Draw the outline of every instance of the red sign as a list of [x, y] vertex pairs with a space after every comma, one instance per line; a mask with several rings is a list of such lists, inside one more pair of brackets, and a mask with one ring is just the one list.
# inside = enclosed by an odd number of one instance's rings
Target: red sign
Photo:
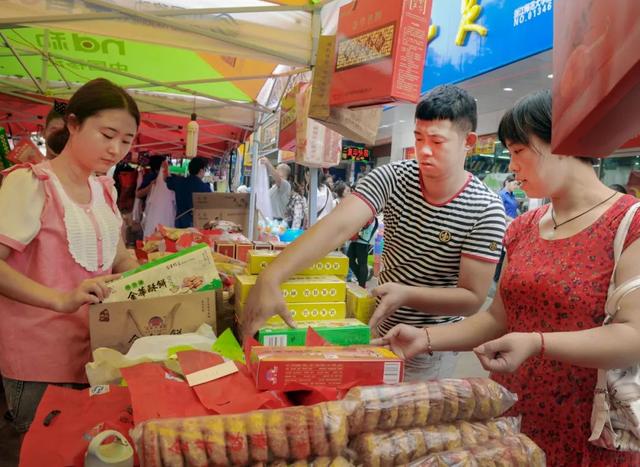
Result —
[[415, 147], [407, 147], [403, 149], [403, 159], [406, 160], [416, 159], [416, 154]]
[[552, 150], [559, 154], [593, 156], [608, 156], [638, 133], [638, 111], [640, 104], [640, 29], [637, 25], [637, 19], [640, 15], [640, 2], [636, 0], [620, 0], [613, 2], [586, 0], [554, 2], [554, 32], [553, 65], [554, 69]]
[[398, 101], [416, 103], [420, 95], [427, 44], [427, 36], [431, 12], [432, 0], [398, 0], [381, 2], [377, 0], [356, 0], [340, 8], [336, 44], [335, 72], [332, 79], [330, 102], [331, 106], [346, 107], [368, 106]]

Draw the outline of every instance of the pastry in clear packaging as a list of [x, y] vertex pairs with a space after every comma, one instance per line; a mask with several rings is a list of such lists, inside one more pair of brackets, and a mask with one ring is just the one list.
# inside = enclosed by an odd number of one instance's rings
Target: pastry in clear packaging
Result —
[[439, 382], [443, 394], [444, 408], [440, 422], [452, 422], [458, 418], [459, 402], [455, 381], [451, 380], [440, 380]]
[[275, 459], [289, 459], [290, 457], [289, 444], [285, 429], [285, 416], [283, 411], [275, 410], [265, 412], [266, 418], [266, 426], [269, 449]]
[[221, 417], [210, 417], [202, 421], [203, 439], [205, 443], [207, 454], [211, 464], [215, 466], [220, 466], [229, 465], [229, 459], [226, 453], [226, 445], [224, 419]]
[[203, 435], [201, 431], [200, 422], [198, 419], [189, 419], [180, 425], [180, 439], [184, 460], [186, 465], [194, 467], [208, 467], [208, 459], [205, 445], [203, 441]]
[[247, 429], [244, 416], [227, 416], [225, 419], [225, 439], [227, 450], [227, 454], [230, 461], [231, 465], [246, 465], [249, 461], [249, 449], [247, 437]]
[[311, 446], [305, 410], [302, 409], [298, 410], [290, 410], [285, 418], [287, 437], [289, 441], [290, 458], [297, 460], [304, 460], [310, 457], [311, 453]]
[[390, 430], [396, 427], [396, 424], [398, 420], [399, 411], [399, 407], [403, 402], [399, 400], [394, 400], [390, 397], [392, 391], [384, 386], [380, 386], [378, 389], [378, 397], [381, 402], [381, 412], [378, 424], [378, 429], [383, 430]]
[[266, 418], [264, 412], [260, 411], [247, 413], [247, 435], [251, 460], [255, 462], [267, 462], [269, 459], [268, 441], [266, 429]]
[[317, 405], [306, 407], [306, 412], [309, 436], [312, 452], [318, 456], [325, 457], [330, 455], [330, 447], [325, 426], [325, 418], [321, 406]]
[[427, 385], [429, 397], [429, 415], [427, 423], [430, 425], [435, 425], [441, 423], [442, 421], [444, 409], [444, 395], [440, 385], [437, 381], [428, 381]]

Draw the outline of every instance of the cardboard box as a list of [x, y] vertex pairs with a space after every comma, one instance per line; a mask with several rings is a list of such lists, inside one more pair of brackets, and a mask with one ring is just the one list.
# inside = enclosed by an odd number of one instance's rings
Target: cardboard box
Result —
[[[309, 321], [328, 321], [345, 319], [347, 316], [347, 307], [345, 302], [329, 302], [327, 303], [287, 303], [287, 306], [294, 320], [298, 322]], [[267, 320], [267, 325], [280, 325], [285, 323], [280, 316], [276, 315]], [[244, 307], [244, 303], [236, 302], [236, 315], [241, 316]]]
[[[291, 243], [285, 242], [277, 241], [270, 241], [273, 250], [276, 251], [281, 251], [285, 249]], [[248, 263], [248, 259], [244, 261]]]
[[253, 244], [253, 249], [256, 250], [260, 250], [271, 251], [272, 247], [271, 243], [270, 242], [262, 241], [254, 241]]
[[346, 304], [347, 308], [347, 316], [350, 318], [354, 318], [364, 323], [368, 324], [376, 308], [377, 304], [376, 299], [365, 289], [354, 283], [347, 283], [347, 290]]
[[253, 346], [250, 359], [258, 390], [279, 390], [293, 388], [299, 385], [336, 387], [357, 381], [359, 385], [397, 384], [403, 380], [403, 360], [386, 348], [374, 347], [269, 347]]
[[[224, 220], [232, 222], [242, 226], [244, 235], [248, 237], [249, 225], [249, 217], [250, 193], [194, 193], [193, 198], [194, 212], [193, 216], [194, 220], [194, 226], [198, 228], [202, 228], [209, 222], [215, 220]], [[257, 223], [258, 215], [255, 216], [254, 231], [257, 231]]]
[[[344, 302], [346, 298], [346, 282], [335, 276], [302, 276], [292, 278], [281, 285], [284, 298], [287, 303], [307, 303], [312, 302], [316, 303]], [[237, 275], [235, 286], [235, 298], [238, 303], [245, 303], [250, 290], [256, 283], [257, 276], [253, 275]]]
[[258, 333], [258, 339], [260, 343], [266, 346], [305, 346], [308, 327], [312, 328], [329, 343], [337, 346], [358, 345], [369, 345], [371, 336], [369, 327], [356, 319], [342, 319], [344, 320], [320, 321], [303, 321], [297, 323], [298, 328], [292, 329], [285, 324], [277, 325], [273, 325], [260, 329]]
[[216, 295], [221, 291], [208, 291], [184, 295], [180, 295], [131, 301], [121, 301], [113, 303], [103, 303], [90, 306], [89, 311], [89, 322], [91, 345], [92, 350], [102, 346], [114, 349], [122, 353], [126, 353], [137, 338], [144, 336], [157, 335], [180, 334], [196, 331], [201, 324], [206, 323], [216, 329]]
[[[342, 253], [338, 252], [332, 252], [322, 259], [317, 261], [314, 265], [296, 274], [303, 276], [315, 276], [327, 274], [343, 277], [347, 277], [349, 270], [349, 258]], [[247, 261], [250, 274], [259, 274], [273, 261], [280, 251], [250, 251]]]
[[233, 241], [227, 240], [216, 240], [215, 245], [215, 251], [218, 253], [235, 259], [236, 255], [236, 245]]
[[247, 262], [248, 254], [253, 248], [252, 242], [246, 241], [248, 242], [242, 241], [236, 241], [235, 246], [235, 258], [243, 262]]
[[400, 101], [416, 103], [420, 96], [427, 46], [427, 36], [431, 13], [432, 0], [400, 0], [383, 2], [375, 0], [358, 0], [345, 5], [340, 8], [337, 32], [335, 70], [332, 78], [330, 106], [347, 107], [368, 106]]
[[108, 303], [149, 298], [154, 298], [172, 295], [180, 295], [200, 291], [220, 289], [222, 285], [209, 245], [204, 244], [198, 244], [175, 253], [149, 262], [133, 270], [124, 273], [122, 277], [108, 283], [112, 293], [104, 302]]

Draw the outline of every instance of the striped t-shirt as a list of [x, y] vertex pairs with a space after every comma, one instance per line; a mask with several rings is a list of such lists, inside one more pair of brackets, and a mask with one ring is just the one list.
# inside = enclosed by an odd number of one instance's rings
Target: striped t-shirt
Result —
[[[452, 199], [441, 205], [429, 204], [424, 195], [417, 160], [405, 160], [382, 166], [373, 171], [359, 183], [355, 194], [368, 203], [376, 214], [382, 212], [384, 216], [384, 249], [382, 257], [383, 269], [379, 276], [380, 283], [394, 282], [412, 286], [441, 287], [456, 287], [459, 279], [461, 255], [494, 263], [499, 261], [505, 228], [505, 212], [500, 198], [475, 177], [470, 174], [466, 183]], [[403, 323], [421, 327], [458, 321], [463, 318], [456, 316], [456, 310], [442, 310], [439, 316], [431, 315], [403, 306], [379, 325], [379, 331], [384, 334], [397, 324]]]

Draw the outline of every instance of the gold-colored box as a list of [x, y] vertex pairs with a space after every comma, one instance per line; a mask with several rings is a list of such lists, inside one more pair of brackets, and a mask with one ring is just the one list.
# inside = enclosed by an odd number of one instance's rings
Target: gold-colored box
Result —
[[[347, 277], [349, 270], [349, 261], [347, 256], [339, 252], [332, 252], [322, 259], [318, 261], [310, 267], [296, 274], [306, 276], [332, 275], [342, 277]], [[281, 251], [253, 250], [248, 253], [247, 263], [250, 274], [260, 274], [278, 255]]]

